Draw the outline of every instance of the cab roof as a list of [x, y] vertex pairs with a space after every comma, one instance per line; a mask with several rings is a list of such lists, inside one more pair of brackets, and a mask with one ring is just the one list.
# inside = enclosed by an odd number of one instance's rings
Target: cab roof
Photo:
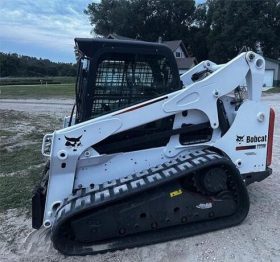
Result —
[[118, 48], [124, 49], [128, 52], [131, 48], [132, 53], [136, 48], [141, 54], [141, 48], [145, 53], [156, 54], [160, 53], [162, 54], [166, 54], [166, 56], [170, 56], [170, 52], [173, 55], [171, 50], [163, 44], [157, 43], [149, 42], [134, 40], [118, 40], [112, 39], [80, 38], [75, 38], [76, 46], [79, 52], [80, 52], [85, 56], [90, 57], [88, 58], [93, 58], [97, 52], [101, 49], [105, 48], [109, 50], [120, 49]]

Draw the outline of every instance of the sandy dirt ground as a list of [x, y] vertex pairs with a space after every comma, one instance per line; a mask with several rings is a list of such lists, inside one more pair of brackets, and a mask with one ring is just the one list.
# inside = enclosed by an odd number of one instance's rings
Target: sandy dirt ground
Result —
[[[260, 183], [254, 183], [248, 187], [251, 205], [248, 216], [244, 222], [239, 226], [193, 237], [168, 242], [149, 246], [100, 255], [81, 257], [66, 257], [58, 253], [52, 246], [50, 241], [48, 232], [42, 230], [36, 231], [32, 230], [30, 218], [21, 213], [17, 210], [9, 210], [4, 213], [0, 214], [0, 261], [86, 261], [102, 261], [127, 262], [132, 261], [136, 262], [141, 261], [174, 261], [172, 262], [190, 261], [280, 261], [280, 116], [280, 94], [263, 96], [263, 100], [274, 108], [276, 112], [276, 121], [273, 154], [273, 175]], [[72, 100], [26, 100], [22, 101], [16, 100], [0, 100], [0, 109], [10, 109], [35, 113], [46, 113], [61, 117], [66, 113], [71, 112]]]

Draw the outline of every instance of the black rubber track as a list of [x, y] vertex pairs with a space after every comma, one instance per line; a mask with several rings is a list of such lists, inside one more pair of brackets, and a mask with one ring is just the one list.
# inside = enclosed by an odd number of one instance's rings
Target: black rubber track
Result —
[[[193, 151], [189, 156], [183, 156], [154, 168], [123, 178], [128, 181], [124, 182], [120, 179], [101, 185], [94, 189], [84, 189], [69, 197], [58, 211], [52, 229], [52, 240], [55, 248], [65, 255], [85, 255], [101, 253], [157, 243], [222, 229], [240, 224], [247, 216], [249, 209], [249, 199], [246, 187], [235, 165], [228, 159], [209, 150]], [[232, 190], [234, 194], [237, 205], [236, 211], [233, 215], [222, 217], [200, 222], [195, 222], [141, 233], [133, 235], [124, 236], [104, 241], [100, 241], [92, 243], [86, 243], [75, 241], [75, 238], [70, 238], [71, 234], [67, 231], [72, 220], [94, 211], [98, 208], [113, 205], [120, 200], [132, 197], [140, 192], [154, 188], [188, 176], [189, 175], [206, 168], [219, 167], [221, 166], [229, 170], [231, 179], [233, 183]], [[165, 174], [164, 179], [155, 180], [147, 179], [156, 173]], [[146, 182], [144, 185], [136, 184], [136, 188], [131, 187], [131, 183], [141, 179]], [[116, 195], [116, 188], [125, 185], [127, 185], [127, 191], [119, 191]], [[176, 172], [169, 172], [173, 167]], [[108, 191], [109, 196], [103, 192]]]

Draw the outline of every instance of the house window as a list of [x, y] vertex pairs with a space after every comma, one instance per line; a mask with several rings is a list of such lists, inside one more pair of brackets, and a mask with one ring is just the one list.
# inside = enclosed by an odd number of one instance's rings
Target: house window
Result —
[[176, 52], [175, 55], [176, 58], [180, 58], [181, 56], [181, 52]]

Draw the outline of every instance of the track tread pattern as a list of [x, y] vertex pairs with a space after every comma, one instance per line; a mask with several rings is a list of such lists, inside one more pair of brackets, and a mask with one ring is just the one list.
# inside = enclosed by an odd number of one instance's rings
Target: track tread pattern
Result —
[[[101, 184], [79, 190], [67, 198], [57, 212], [52, 229], [52, 238], [55, 248], [67, 255], [84, 255], [100, 253], [147, 244], [147, 240], [142, 240], [140, 236], [135, 236], [135, 242], [132, 238], [127, 240], [127, 243], [119, 242], [112, 242], [107, 245], [92, 247], [73, 241], [68, 243], [62, 239], [60, 235], [62, 226], [73, 217], [102, 206], [110, 205], [117, 201], [124, 199], [151, 188], [159, 186], [164, 183], [187, 176], [203, 168], [215, 165], [223, 165], [230, 166], [232, 169], [236, 169], [232, 162], [226, 158], [208, 149], [202, 150], [195, 150], [185, 155], [181, 155], [177, 158], [143, 171]], [[191, 228], [189, 226], [189, 232], [182, 234], [179, 230], [176, 234], [170, 231], [169, 236], [159, 233], [158, 237], [154, 237], [148, 241], [149, 244], [210, 231], [238, 224], [246, 217], [249, 207], [249, 202], [246, 188], [238, 172], [240, 188], [244, 197], [240, 197], [240, 192], [236, 194], [239, 202], [242, 201], [241, 208], [234, 218], [226, 223], [217, 223], [213, 225], [213, 222], [207, 221], [200, 223], [194, 223]]]

